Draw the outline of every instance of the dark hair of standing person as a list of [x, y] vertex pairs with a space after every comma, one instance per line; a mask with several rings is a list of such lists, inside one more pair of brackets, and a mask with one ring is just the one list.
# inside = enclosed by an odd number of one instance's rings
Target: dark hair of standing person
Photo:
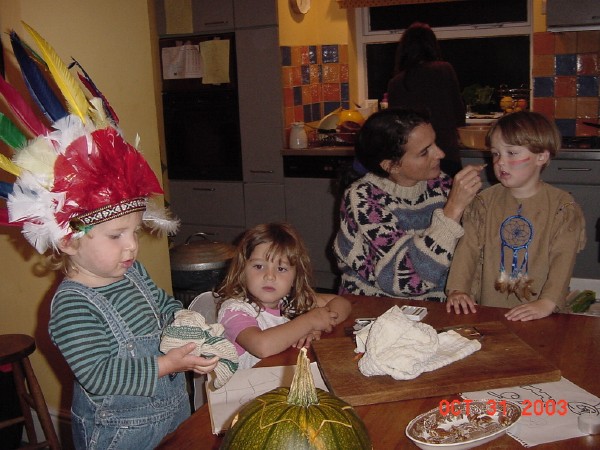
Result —
[[397, 74], [403, 71], [409, 71], [425, 62], [441, 60], [441, 53], [438, 41], [435, 34], [428, 24], [419, 22], [415, 22], [408, 27], [403, 33], [396, 50], [394, 74]]

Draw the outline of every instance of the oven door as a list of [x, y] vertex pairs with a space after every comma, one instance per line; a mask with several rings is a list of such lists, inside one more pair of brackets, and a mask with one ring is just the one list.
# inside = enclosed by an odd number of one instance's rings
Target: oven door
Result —
[[222, 91], [192, 92], [163, 92], [163, 100], [168, 179], [185, 180], [242, 180], [242, 166], [238, 100], [236, 91]]

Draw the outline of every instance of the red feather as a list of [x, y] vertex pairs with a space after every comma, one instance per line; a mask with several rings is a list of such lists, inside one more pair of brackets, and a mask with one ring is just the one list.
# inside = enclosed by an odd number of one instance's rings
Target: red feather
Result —
[[23, 131], [31, 138], [48, 134], [50, 131], [36, 115], [16, 89], [6, 82], [4, 78], [0, 75], [0, 94], [13, 112], [15, 116], [19, 119], [20, 123], [24, 129]]

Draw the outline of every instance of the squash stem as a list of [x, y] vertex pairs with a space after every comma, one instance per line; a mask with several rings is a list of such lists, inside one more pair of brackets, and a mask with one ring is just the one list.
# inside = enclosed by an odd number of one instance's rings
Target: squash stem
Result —
[[311, 370], [310, 369], [310, 361], [307, 356], [307, 348], [302, 348], [299, 353], [297, 360], [296, 370], [292, 382], [287, 399], [288, 404], [306, 407], [315, 404], [319, 404], [318, 399], [317, 392]]

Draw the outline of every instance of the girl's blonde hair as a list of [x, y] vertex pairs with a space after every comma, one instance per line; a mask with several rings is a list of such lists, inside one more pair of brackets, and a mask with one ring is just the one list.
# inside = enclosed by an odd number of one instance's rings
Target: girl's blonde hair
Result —
[[288, 297], [288, 301], [284, 301], [282, 307], [282, 314], [290, 319], [311, 309], [315, 301], [315, 292], [311, 286], [312, 282], [312, 273], [309, 256], [305, 246], [297, 231], [289, 223], [278, 222], [258, 225], [246, 231], [238, 242], [235, 254], [231, 261], [227, 275], [217, 292], [222, 301], [231, 298], [242, 298], [259, 305], [258, 301], [247, 289], [244, 272], [247, 263], [254, 249], [261, 244], [270, 244], [266, 255], [270, 262], [285, 256], [297, 272]]

